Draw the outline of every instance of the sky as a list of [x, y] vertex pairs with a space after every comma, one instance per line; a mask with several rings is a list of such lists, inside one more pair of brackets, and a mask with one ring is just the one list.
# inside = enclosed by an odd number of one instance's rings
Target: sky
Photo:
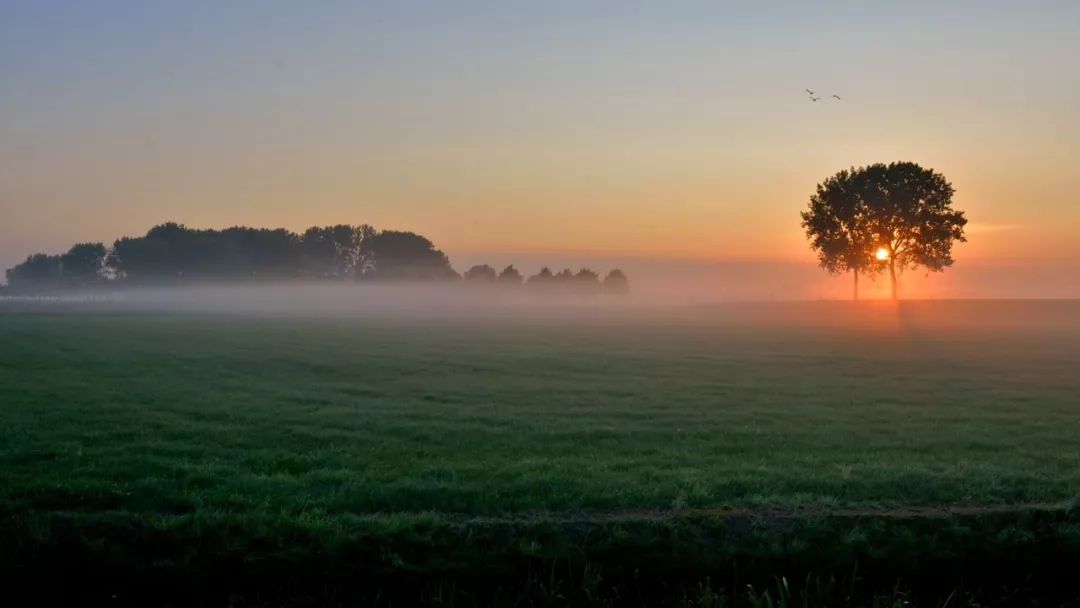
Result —
[[[1080, 296], [1080, 215], [1080, 2], [1068, 1], [841, 2], [443, 1], [300, 2], [0, 1], [0, 267], [7, 268], [34, 251], [60, 252], [76, 241], [111, 241], [168, 220], [202, 228], [241, 225], [302, 229], [313, 224], [364, 223], [425, 233], [460, 267], [475, 262], [621, 264], [660, 279], [696, 268], [718, 273], [716, 281], [759, 285], [739, 297], [826, 297], [847, 292], [847, 283], [822, 276], [801, 232], [798, 218], [816, 184], [840, 168], [898, 160], [914, 161], [943, 173], [957, 189], [954, 202], [972, 221], [949, 276], [908, 279], [909, 289], [930, 297]], [[826, 97], [810, 103], [804, 87]]]

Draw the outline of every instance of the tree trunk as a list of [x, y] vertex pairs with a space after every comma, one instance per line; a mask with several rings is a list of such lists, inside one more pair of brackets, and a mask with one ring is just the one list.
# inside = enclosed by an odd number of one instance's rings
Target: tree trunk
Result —
[[856, 270], [853, 270], [854, 280], [854, 285], [853, 300], [858, 302], [859, 298], [859, 289], [858, 291], [859, 283], [859, 276], [857, 268]]
[[890, 275], [891, 285], [891, 294], [894, 301], [898, 299], [897, 280], [895, 269], [895, 263], [892, 257], [890, 255], [889, 264]]

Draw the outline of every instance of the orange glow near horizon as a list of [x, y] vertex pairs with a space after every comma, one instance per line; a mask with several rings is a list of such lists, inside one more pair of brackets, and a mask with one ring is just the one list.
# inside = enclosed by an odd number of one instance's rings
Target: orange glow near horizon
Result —
[[[949, 4], [934, 21], [920, 22], [888, 3], [859, 10], [803, 8], [801, 18], [777, 18], [766, 5], [729, 9], [724, 3], [644, 4], [633, 12], [600, 5], [510, 9], [410, 10], [399, 3], [374, 1], [317, 8], [294, 2], [255, 12], [233, 6], [216, 12], [151, 9], [104, 11], [76, 3], [59, 22], [31, 2], [0, 19], [5, 93], [0, 109], [0, 273], [36, 252], [56, 254], [79, 242], [111, 242], [167, 221], [218, 229], [236, 225], [304, 231], [309, 226], [348, 223], [419, 232], [463, 266], [472, 260], [575, 259], [666, 263], [665, 269], [711, 262], [750, 268], [763, 286], [752, 294], [781, 297], [806, 292], [781, 271], [760, 269], [799, 263], [810, 280], [831, 281], [821, 270], [798, 222], [817, 184], [841, 169], [879, 162], [912, 161], [943, 174], [955, 186], [954, 207], [966, 213], [968, 242], [955, 246], [955, 267], [918, 284], [935, 293], [1032, 294], [1013, 280], [1046, 271], [1043, 293], [1080, 293], [1076, 283], [1059, 280], [1080, 265], [1080, 217], [1073, 159], [1080, 144], [1080, 80], [1065, 78], [1080, 51], [1080, 38], [1066, 28], [1080, 17], [1080, 4], [1052, 15], [1015, 3], [975, 12]], [[841, 100], [809, 102], [805, 87], [837, 93]], [[214, 31], [220, 47], [194, 40], [191, 31]], [[735, 294], [739, 277], [716, 287]], [[917, 39], [920, 53], [897, 50]], [[838, 35], [822, 38], [821, 28], [835, 28]], [[158, 32], [150, 41], [128, 34]], [[1022, 86], [1000, 86], [1014, 76]]]
[[880, 261], [884, 261], [888, 260], [890, 256], [888, 250], [884, 247], [880, 247], [876, 250], [875, 255], [876, 259]]

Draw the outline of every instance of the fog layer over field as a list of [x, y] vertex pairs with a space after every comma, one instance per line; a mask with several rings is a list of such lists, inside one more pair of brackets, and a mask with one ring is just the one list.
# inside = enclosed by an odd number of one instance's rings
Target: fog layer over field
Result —
[[464, 323], [558, 322], [701, 325], [770, 326], [847, 329], [907, 333], [960, 329], [991, 334], [1012, 328], [1038, 332], [1080, 332], [1080, 300], [964, 300], [749, 302], [699, 303], [678, 294], [666, 295], [658, 291], [620, 295], [601, 293], [547, 292], [526, 286], [509, 288], [492, 285], [409, 283], [377, 284], [293, 283], [234, 285], [198, 285], [175, 287], [57, 291], [38, 296], [0, 296], [0, 313], [171, 313], [250, 316], [321, 317], [375, 321], [423, 322], [430, 320]]

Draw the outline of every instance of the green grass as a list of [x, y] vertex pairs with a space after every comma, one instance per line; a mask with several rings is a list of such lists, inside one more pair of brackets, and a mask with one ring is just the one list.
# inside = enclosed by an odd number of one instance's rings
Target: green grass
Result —
[[[900, 572], [916, 561], [909, 550], [943, 534], [982, 554], [1027, 546], [1070, 548], [1080, 521], [1069, 506], [1080, 490], [1080, 326], [1003, 322], [986, 326], [920, 314], [835, 307], [808, 321], [787, 319], [782, 309], [771, 320], [724, 308], [609, 319], [363, 320], [144, 314], [0, 314], [0, 506], [10, 524], [2, 540], [9, 567], [46, 567], [62, 553], [94, 556], [115, 569], [139, 555], [191, 571], [208, 560], [268, 555], [291, 568], [306, 561], [330, 569], [363, 562], [365, 571], [463, 573], [487, 570], [478, 563], [499, 554], [506, 564], [598, 564], [669, 559], [700, 575], [738, 554], [802, 572], [815, 560], [841, 569], [862, 558]], [[769, 541], [731, 532], [743, 516], [760, 524]], [[937, 517], [949, 505], [967, 508], [961, 516]], [[1032, 504], [1046, 509], [1016, 513], [1012, 508]], [[865, 540], [881, 533], [891, 547]]]

